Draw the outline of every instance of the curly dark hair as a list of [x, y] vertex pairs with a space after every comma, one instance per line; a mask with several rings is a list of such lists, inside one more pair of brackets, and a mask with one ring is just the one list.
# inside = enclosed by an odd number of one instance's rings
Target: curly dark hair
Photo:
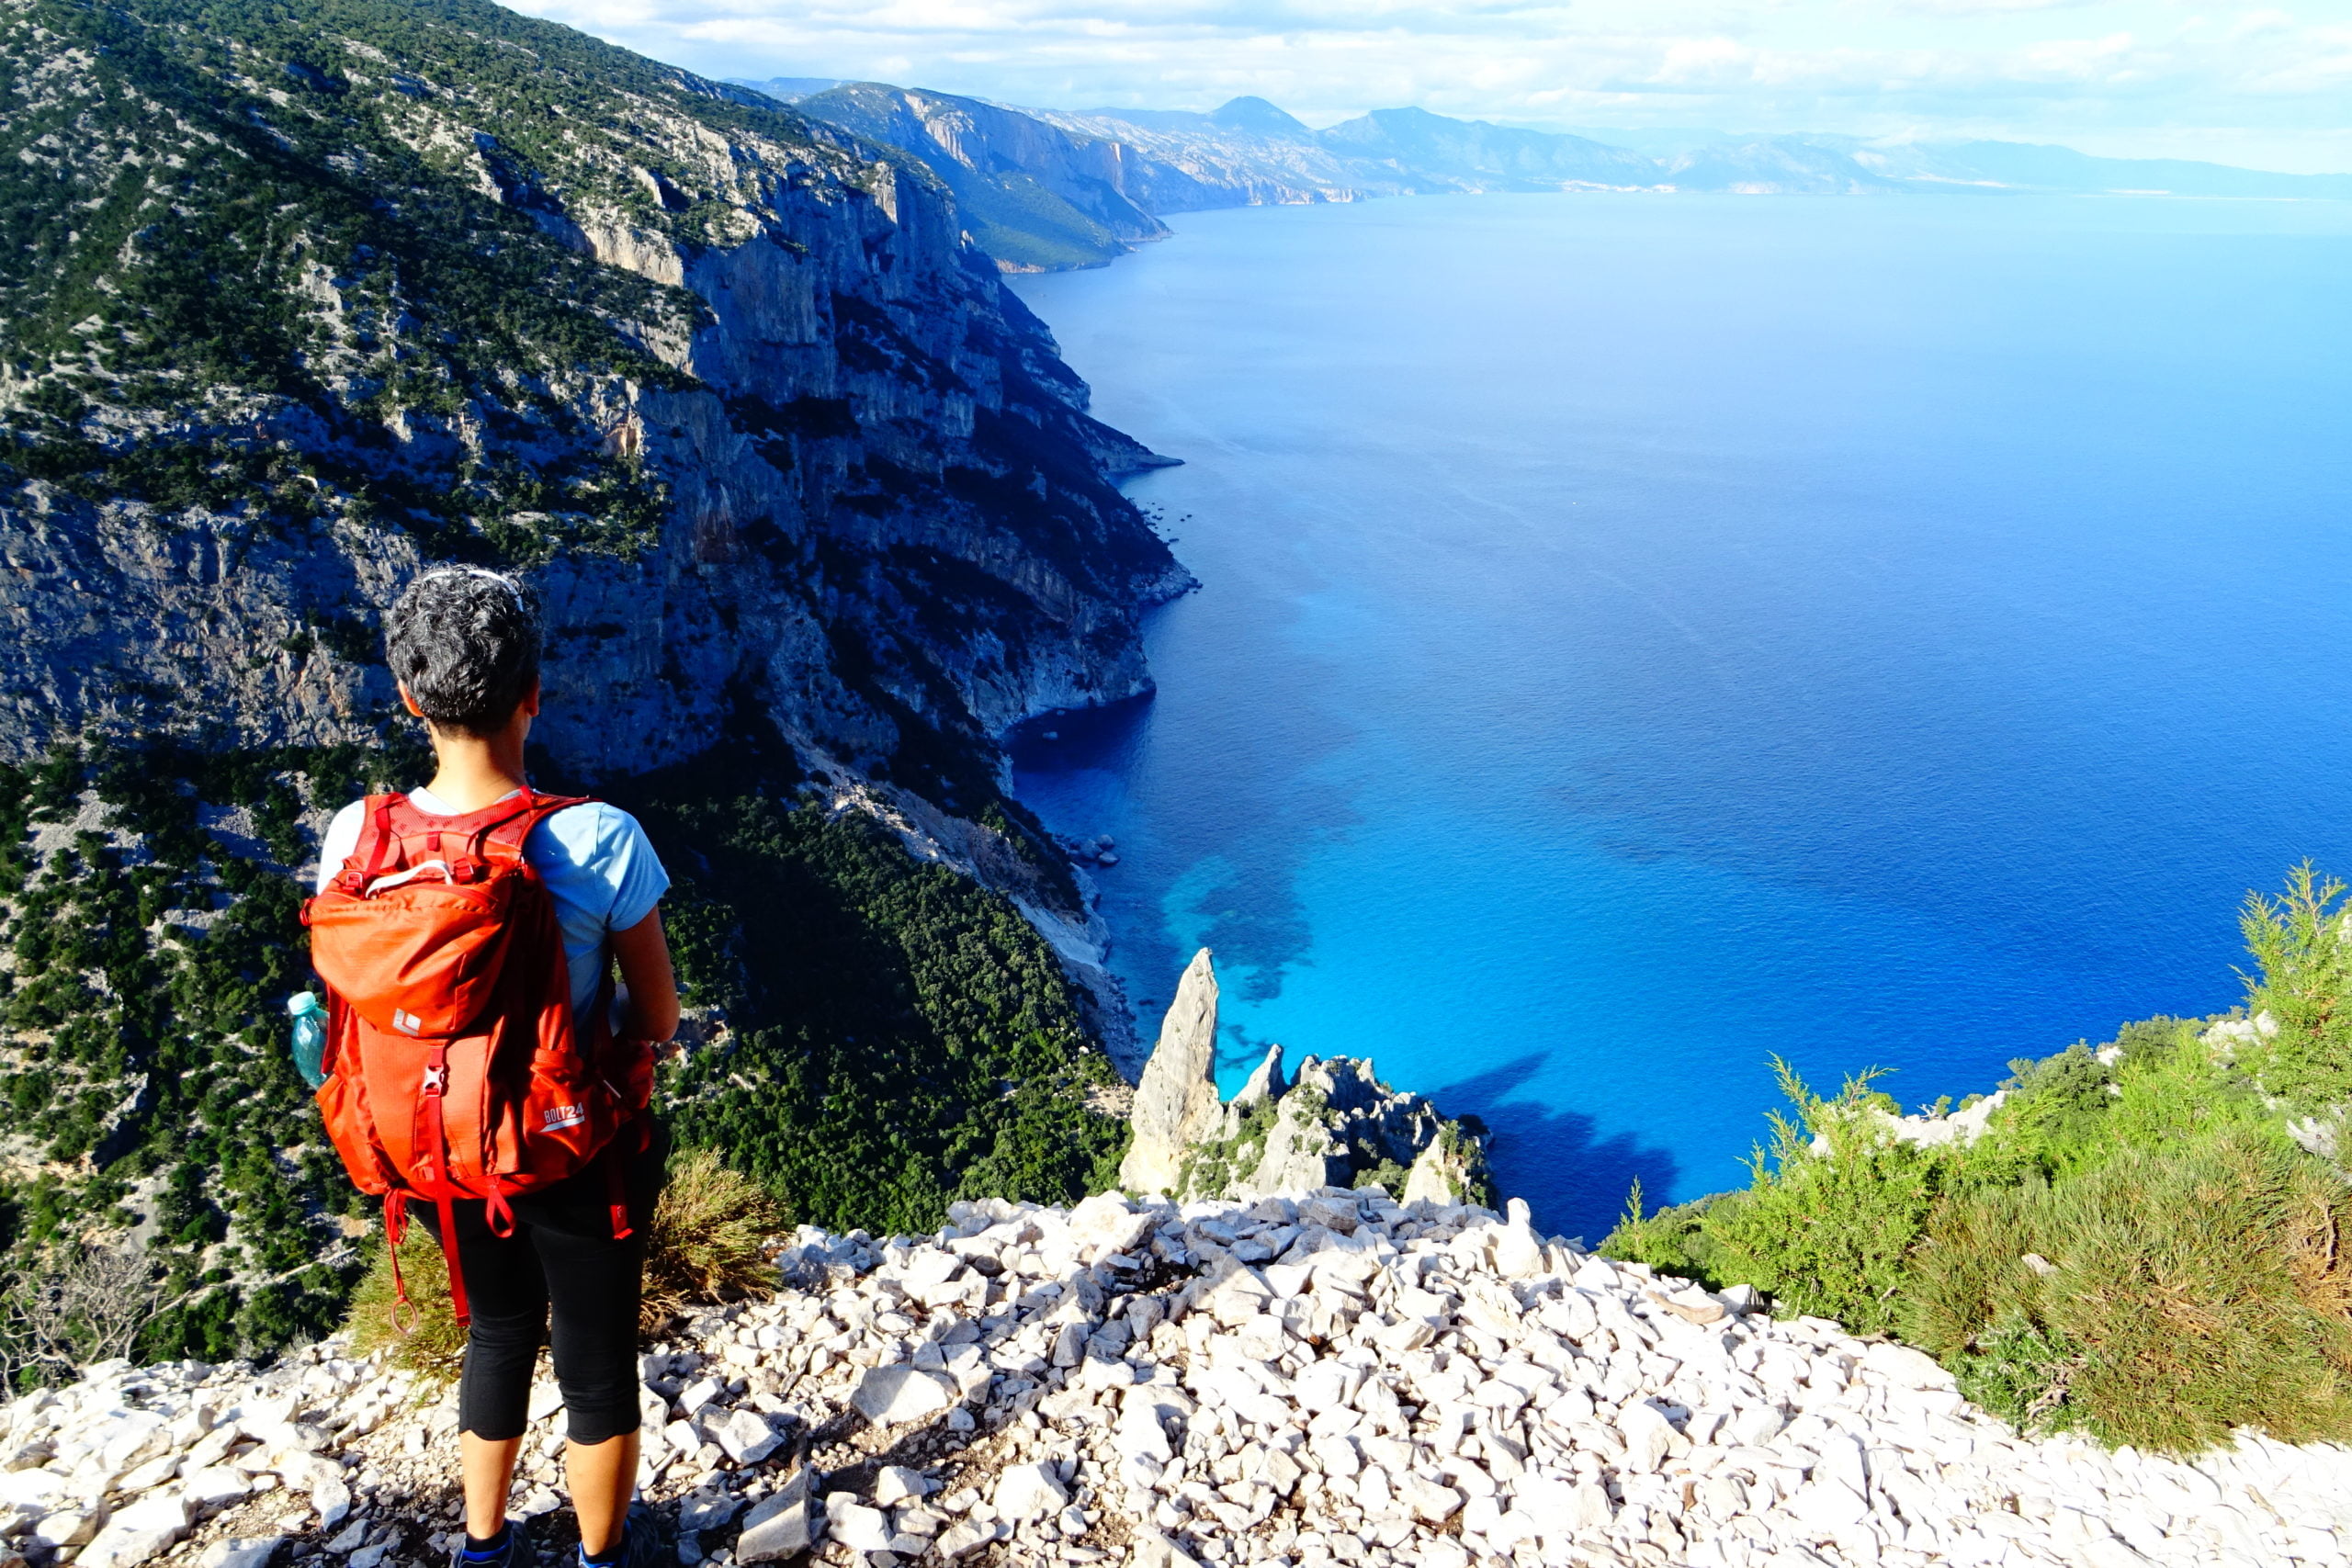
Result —
[[538, 597], [521, 580], [477, 567], [441, 567], [427, 570], [411, 583], [385, 617], [388, 664], [427, 719], [437, 728], [477, 737], [495, 732], [510, 719], [538, 675], [543, 630]]

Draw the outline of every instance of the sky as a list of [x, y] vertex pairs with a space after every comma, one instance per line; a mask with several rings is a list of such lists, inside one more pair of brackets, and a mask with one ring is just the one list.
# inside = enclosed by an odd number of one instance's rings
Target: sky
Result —
[[1236, 95], [1261, 95], [1317, 126], [1374, 108], [1414, 105], [1440, 113], [1553, 129], [1673, 128], [1917, 138], [1982, 137], [2061, 142], [2100, 155], [2187, 157], [2299, 172], [2352, 172], [2352, 0], [2305, 0], [2286, 6], [2149, 0], [509, 0], [518, 8], [715, 77], [814, 76], [882, 81], [1039, 107], [1210, 108]]

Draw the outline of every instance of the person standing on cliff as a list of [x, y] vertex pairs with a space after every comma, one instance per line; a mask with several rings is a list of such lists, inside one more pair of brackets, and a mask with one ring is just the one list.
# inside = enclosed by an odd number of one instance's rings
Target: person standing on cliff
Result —
[[[647, 1232], [662, 1181], [668, 1138], [649, 1110], [637, 1113], [645, 1128], [553, 1185], [505, 1198], [455, 1201], [447, 1235], [429, 1202], [413, 1211], [454, 1259], [470, 1316], [459, 1393], [459, 1450], [466, 1534], [451, 1568], [515, 1568], [534, 1556], [506, 1511], [539, 1347], [548, 1343], [567, 1413], [566, 1479], [579, 1527], [582, 1568], [650, 1568], [662, 1551], [651, 1510], [633, 1502], [639, 1466], [639, 1392], [638, 1324]], [[403, 819], [478, 817], [517, 796], [529, 807], [524, 744], [540, 707], [541, 616], [534, 594], [516, 578], [479, 568], [439, 568], [420, 575], [386, 615], [387, 657], [408, 711], [424, 721], [437, 763], [431, 783], [406, 795]], [[615, 1038], [660, 1043], [674, 1035], [680, 1007], [658, 906], [669, 878], [637, 821], [601, 801], [565, 806], [532, 821], [520, 849], [553, 904], [578, 1038], [603, 1037], [589, 1028], [616, 961], [622, 987], [610, 994]], [[322, 842], [317, 885], [322, 896], [348, 868], [369, 821], [369, 802], [359, 801], [335, 817]]]

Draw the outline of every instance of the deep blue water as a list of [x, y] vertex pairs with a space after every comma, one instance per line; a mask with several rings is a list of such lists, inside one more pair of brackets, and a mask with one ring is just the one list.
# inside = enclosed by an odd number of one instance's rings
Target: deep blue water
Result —
[[1784, 1055], [1820, 1089], [1872, 1064], [1906, 1104], [1993, 1088], [2006, 1064], [2157, 1012], [2207, 1013], [2237, 1001], [2235, 908], [2305, 856], [2352, 875], [2352, 206], [2144, 200], [1483, 197], [1191, 215], [1171, 240], [1106, 268], [1020, 284], [1095, 389], [1097, 413], [1187, 464], [1136, 481], [1205, 586], [1152, 621], [1156, 701], [1035, 728], [1017, 750], [1019, 791], [1059, 830], [1115, 834], [1125, 863], [1101, 875], [1117, 956], [1149, 1032], [1193, 945], [1216, 949], [1235, 1074], [1271, 1039], [1299, 1053], [1371, 1055], [1384, 1076], [1496, 1128], [1499, 1174], [1555, 1229], [1599, 1237], [1637, 1176], [1654, 1201], [1737, 1185]]

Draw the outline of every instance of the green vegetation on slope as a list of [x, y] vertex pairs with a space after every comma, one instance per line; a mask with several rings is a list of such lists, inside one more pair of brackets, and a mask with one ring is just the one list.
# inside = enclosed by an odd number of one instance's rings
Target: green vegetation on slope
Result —
[[[776, 1271], [764, 1245], [785, 1224], [777, 1204], [757, 1183], [724, 1165], [714, 1151], [700, 1148], [673, 1157], [648, 1233], [645, 1286], [640, 1306], [640, 1327], [650, 1337], [692, 1304], [740, 1299], [773, 1289]], [[389, 1351], [396, 1364], [439, 1381], [454, 1380], [461, 1370], [466, 1337], [454, 1319], [445, 1260], [434, 1240], [420, 1227], [411, 1230], [399, 1249], [400, 1279], [394, 1279], [392, 1250], [376, 1237], [367, 1245], [367, 1268], [352, 1295], [345, 1326], [358, 1352]], [[404, 1286], [408, 1310], [400, 1309]]]
[[[164, 1310], [146, 1329], [141, 1353], [219, 1359], [311, 1336], [333, 1325], [349, 1276], [337, 1220], [358, 1207], [285, 1052], [283, 998], [308, 983], [297, 913], [301, 892], [283, 870], [306, 856], [301, 811], [350, 798], [396, 761], [356, 748], [217, 754], [62, 750], [40, 768], [0, 768], [6, 952], [0, 961], [0, 1093], [6, 1100], [7, 1180], [0, 1183], [0, 1266], [19, 1295], [95, 1241], [119, 1247], [133, 1233]], [[209, 830], [203, 802], [243, 814]], [[55, 846], [35, 853], [37, 834]]]
[[792, 802], [746, 771], [714, 785], [708, 766], [615, 793], [643, 819], [675, 877], [669, 916], [687, 1002], [721, 1009], [731, 1026], [725, 1046], [694, 1052], [664, 1079], [681, 1144], [720, 1148], [730, 1163], [764, 1179], [799, 1224], [908, 1233], [936, 1229], [950, 1200], [980, 1196], [1066, 1203], [1110, 1183], [1125, 1145], [1125, 1123], [1087, 1108], [1090, 1090], [1117, 1078], [1080, 1023], [1076, 993], [1050, 950], [1010, 902], [944, 866], [917, 861], [874, 822]]
[[1603, 1250], [1719, 1286], [1747, 1282], [1771, 1293], [1779, 1310], [1836, 1317], [1857, 1332], [1897, 1335], [1944, 1360], [1970, 1396], [2021, 1426], [2083, 1430], [2108, 1441], [2177, 1452], [2204, 1448], [2249, 1425], [2286, 1440], [2352, 1438], [2352, 1258], [2342, 1245], [2352, 1196], [2344, 1172], [2290, 1137], [2290, 1118], [2332, 1116], [2352, 1085], [2352, 1021], [2335, 1004], [2347, 972], [2341, 888], [2302, 869], [2280, 900], [2249, 899], [2245, 926], [2261, 974], [2249, 983], [2250, 1020], [2152, 1020], [2125, 1027], [2109, 1045], [2018, 1062], [1979, 1137], [1925, 1146], [1894, 1135], [1894, 1103], [1862, 1075], [1826, 1100], [1781, 1069], [1794, 1114], [1773, 1114], [1771, 1146], [1757, 1150], [1748, 1188], [1645, 1215], [1637, 1200]]

